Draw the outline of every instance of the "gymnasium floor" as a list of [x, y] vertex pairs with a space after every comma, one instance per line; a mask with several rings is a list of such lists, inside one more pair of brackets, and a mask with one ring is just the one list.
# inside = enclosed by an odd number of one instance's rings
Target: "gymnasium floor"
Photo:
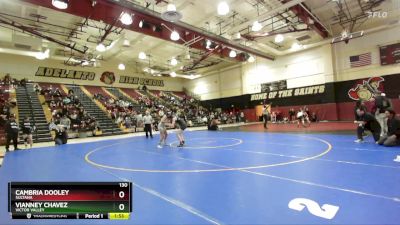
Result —
[[[400, 152], [400, 147], [388, 148], [375, 145], [369, 136], [366, 143], [354, 143], [354, 135], [324, 133], [300, 133], [264, 132], [260, 124], [251, 126], [215, 132], [203, 131], [186, 131], [187, 147], [178, 149], [175, 134], [170, 134], [169, 145], [161, 149], [156, 148], [158, 136], [148, 140], [144, 137], [136, 137], [114, 140], [72, 144], [56, 147], [44, 147], [27, 151], [12, 152], [6, 155], [4, 164], [0, 169], [0, 224], [255, 224], [400, 224], [400, 163], [393, 161]], [[133, 212], [129, 221], [25, 220], [12, 221], [7, 211], [7, 182], [12, 181], [122, 181], [133, 182]]]

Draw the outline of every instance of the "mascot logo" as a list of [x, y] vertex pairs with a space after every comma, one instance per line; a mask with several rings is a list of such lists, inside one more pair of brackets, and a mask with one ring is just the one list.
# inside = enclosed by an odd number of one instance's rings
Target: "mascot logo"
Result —
[[382, 91], [383, 89], [383, 84], [384, 78], [380, 77], [371, 77], [373, 78], [365, 79], [360, 81], [352, 88], [348, 91], [348, 96], [352, 99], [354, 100], [371, 101], [377, 91]]
[[101, 81], [106, 84], [109, 85], [113, 84], [115, 81], [115, 76], [113, 72], [111, 72], [105, 71], [107, 72], [103, 72], [100, 78]]

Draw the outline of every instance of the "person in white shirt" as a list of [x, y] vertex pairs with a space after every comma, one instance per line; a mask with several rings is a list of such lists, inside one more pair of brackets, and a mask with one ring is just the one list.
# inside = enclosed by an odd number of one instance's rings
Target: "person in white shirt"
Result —
[[162, 148], [166, 143], [167, 135], [168, 137], [166, 124], [167, 122], [167, 115], [165, 115], [163, 111], [159, 111], [160, 121], [158, 125], [158, 129], [160, 133], [160, 141], [157, 147], [160, 148]]
[[146, 113], [144, 117], [143, 115], [144, 129], [144, 130], [146, 134], [146, 138], [148, 138], [149, 135], [147, 134], [150, 134], [150, 137], [153, 138], [152, 131], [152, 126], [153, 120], [152, 116], [151, 116], [149, 111], [146, 111]]
[[264, 105], [263, 112], [264, 128], [267, 129], [268, 129], [267, 122], [268, 124], [269, 114], [269, 113], [267, 105]]

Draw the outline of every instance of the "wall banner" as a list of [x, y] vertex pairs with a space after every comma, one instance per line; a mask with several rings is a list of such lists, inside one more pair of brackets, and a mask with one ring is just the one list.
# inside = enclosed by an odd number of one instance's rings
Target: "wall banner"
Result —
[[305, 87], [275, 91], [266, 92], [257, 94], [252, 94], [250, 97], [250, 101], [257, 101], [271, 99], [276, 99], [301, 96], [310, 95], [314, 95], [312, 96], [323, 94], [325, 93], [325, 85], [317, 85], [315, 86]]
[[[57, 68], [43, 67], [39, 67], [34, 76], [48, 77], [57, 78], [69, 79], [82, 80], [88, 80], [93, 81], [97, 75], [93, 72], [82, 71], [74, 70], [70, 70]], [[124, 76], [120, 76], [119, 83], [124, 84], [144, 85], [149, 86], [155, 86], [164, 87], [164, 81], [156, 79], [150, 79], [138, 77]], [[106, 71], [102, 73], [100, 77], [100, 81], [108, 85], [113, 84], [116, 79], [113, 72]]]
[[56, 78], [72, 79], [85, 80], [94, 80], [96, 76], [94, 72], [79, 71], [75, 70], [70, 70], [55, 68], [43, 67], [39, 67], [36, 73], [35, 72], [35, 76], [40, 76]]
[[150, 86], [158, 86], [162, 87], [164, 86], [164, 82], [163, 80], [151, 79], [135, 77], [125, 76], [121, 76], [119, 80], [119, 83], [128, 84], [134, 84]]
[[277, 81], [268, 83], [262, 83], [261, 86], [261, 92], [265, 92], [276, 91], [283, 90], [287, 89], [287, 81], [285, 80], [279, 80], [281, 81]]

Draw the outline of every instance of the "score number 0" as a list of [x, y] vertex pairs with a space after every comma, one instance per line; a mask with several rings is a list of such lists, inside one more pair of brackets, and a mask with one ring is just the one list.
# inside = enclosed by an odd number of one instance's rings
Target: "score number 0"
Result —
[[[123, 199], [125, 197], [125, 193], [124, 191], [120, 191], [118, 194], [119, 198]], [[123, 188], [124, 188], [128, 187], [128, 183], [119, 183], [119, 186]], [[119, 204], [119, 210], [123, 211], [125, 209], [125, 205], [123, 204]]]

